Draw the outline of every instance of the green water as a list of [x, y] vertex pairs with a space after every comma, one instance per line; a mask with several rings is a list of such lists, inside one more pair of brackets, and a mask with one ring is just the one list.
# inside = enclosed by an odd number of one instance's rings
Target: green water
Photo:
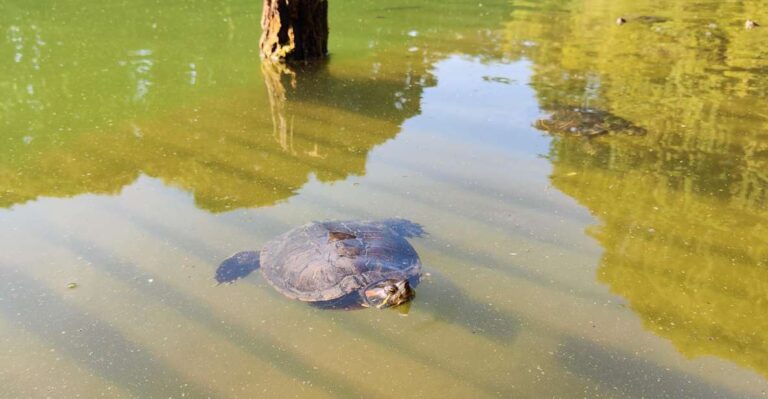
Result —
[[[130, 397], [475, 398], [485, 397], [740, 398], [765, 396], [768, 385], [768, 77], [768, 28], [744, 30], [746, 17], [768, 25], [768, 13], [759, 1], [504, 1], [477, 2], [331, 1], [331, 58], [323, 64], [284, 73], [259, 64], [259, 1], [0, 1], [0, 321], [0, 398]], [[396, 310], [329, 311], [308, 306], [277, 294], [257, 272], [231, 285], [215, 285], [214, 272], [221, 260], [239, 250], [257, 249], [270, 238], [311, 220], [388, 218], [397, 216], [419, 222], [430, 235], [412, 240], [427, 271], [406, 317]], [[589, 139], [550, 135], [533, 127], [537, 120], [574, 108], [596, 108], [644, 129], [646, 135], [607, 135]], [[643, 14], [666, 18], [657, 22], [641, 21]]]

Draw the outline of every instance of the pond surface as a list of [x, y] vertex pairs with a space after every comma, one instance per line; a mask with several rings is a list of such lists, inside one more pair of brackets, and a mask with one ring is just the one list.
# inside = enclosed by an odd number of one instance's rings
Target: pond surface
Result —
[[[768, 389], [768, 125], [768, 28], [743, 29], [746, 17], [768, 24], [768, 12], [760, 1], [490, 1], [479, 2], [332, 0], [330, 60], [292, 71], [260, 64], [258, 53], [260, 6], [258, 1], [0, 1], [0, 255], [0, 398], [84, 397], [465, 398], [501, 397], [740, 398], [765, 396]], [[220, 261], [238, 250], [258, 249], [272, 237], [311, 220], [404, 217], [422, 225], [429, 236], [411, 239], [427, 272], [409, 309], [340, 311], [318, 309], [280, 296], [256, 272], [232, 284], [217, 285], [213, 275]], [[568, 133], [602, 121], [605, 131], [586, 137]]]

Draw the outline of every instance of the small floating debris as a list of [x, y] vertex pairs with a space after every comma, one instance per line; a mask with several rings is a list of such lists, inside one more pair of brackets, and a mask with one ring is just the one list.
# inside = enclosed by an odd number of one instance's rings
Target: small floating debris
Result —
[[512, 79], [506, 77], [500, 76], [483, 76], [482, 79], [487, 82], [506, 84], [508, 85], [513, 83], [516, 82]]
[[634, 19], [640, 22], [650, 24], [663, 23], [669, 21], [669, 19], [664, 17], [652, 15], [642, 15], [637, 17]]
[[646, 24], [652, 24], [663, 23], [669, 21], [669, 19], [664, 17], [657, 16], [651, 15], [639, 15], [641, 16], [625, 17], [620, 17], [616, 19], [616, 25], [622, 25], [628, 22], [638, 22]]
[[79, 284], [75, 282], [71, 282], [67, 284], [67, 288], [70, 289], [74, 289], [78, 287], [79, 285]]
[[745, 29], [750, 30], [760, 26], [756, 21], [749, 19], [745, 21]]

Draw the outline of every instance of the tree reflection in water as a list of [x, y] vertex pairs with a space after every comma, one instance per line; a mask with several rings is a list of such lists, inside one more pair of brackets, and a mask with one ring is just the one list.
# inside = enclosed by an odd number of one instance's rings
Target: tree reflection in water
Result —
[[[647, 129], [644, 137], [603, 137], [592, 140], [565, 137], [555, 138], [549, 155], [554, 166], [552, 184], [590, 209], [600, 223], [587, 231], [605, 248], [597, 277], [626, 299], [648, 329], [667, 338], [686, 356], [718, 355], [768, 375], [768, 238], [768, 134], [768, 119], [764, 99], [768, 89], [768, 50], [757, 44], [766, 36], [745, 31], [742, 24], [731, 23], [746, 10], [759, 14], [759, 2], [710, 3], [708, 7], [662, 7], [651, 1], [617, 1], [608, 6], [596, 1], [568, 2], [568, 7], [551, 1], [544, 11], [520, 7], [507, 25], [508, 53], [512, 57], [528, 57], [534, 62], [533, 84], [543, 109], [552, 110], [560, 104], [602, 108]], [[614, 25], [617, 10], [638, 15], [661, 9], [666, 20], [661, 23]]]
[[[349, 4], [334, 32], [342, 43], [329, 62], [288, 74], [265, 71], [267, 90], [258, 76], [257, 56], [251, 54], [253, 29], [258, 26], [258, 15], [241, 9], [246, 5], [233, 1], [218, 8], [196, 3], [175, 11], [206, 25], [184, 25], [184, 19], [155, 16], [159, 22], [148, 25], [146, 12], [128, 10], [117, 32], [113, 19], [100, 17], [100, 7], [87, 8], [89, 24], [81, 30], [68, 28], [79, 24], [50, 20], [38, 10], [15, 9], [5, 21], [12, 27], [6, 40], [20, 60], [5, 56], [0, 65], [13, 79], [0, 85], [0, 108], [8, 115], [0, 126], [7, 135], [8, 145], [0, 149], [0, 207], [9, 207], [42, 197], [69, 197], [81, 194], [116, 194], [143, 174], [193, 193], [198, 206], [214, 213], [244, 207], [268, 206], [291, 196], [313, 176], [326, 182], [364, 173], [366, 156], [372, 148], [396, 136], [403, 121], [419, 113], [422, 89], [436, 84], [430, 70], [436, 61], [456, 52], [487, 56], [495, 50], [486, 27], [497, 27], [505, 13], [487, 13], [506, 4], [487, 4], [484, 9], [462, 4], [426, 3], [422, 6], [441, 10], [437, 13], [414, 13], [369, 2]], [[42, 45], [63, 34], [70, 40], [60, 43], [61, 50]], [[375, 24], [358, 22], [360, 17], [388, 22], [384, 31]], [[155, 29], [162, 24], [177, 35], [158, 35]], [[105, 31], [121, 40], [102, 41]], [[218, 11], [227, 16], [223, 20], [209, 15]], [[53, 59], [62, 71], [50, 72]], [[282, 82], [287, 79], [297, 84], [297, 89]], [[208, 47], [199, 45], [209, 41], [218, 44]], [[197, 38], [204, 31], [208, 32], [198, 41], [186, 37]], [[404, 32], [424, 32], [410, 37]]]

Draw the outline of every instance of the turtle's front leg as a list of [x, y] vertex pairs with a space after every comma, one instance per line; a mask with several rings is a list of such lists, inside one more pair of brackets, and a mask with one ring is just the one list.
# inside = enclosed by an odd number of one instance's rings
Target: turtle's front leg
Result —
[[260, 267], [260, 253], [257, 251], [243, 251], [235, 254], [224, 260], [217, 269], [215, 275], [215, 279], [219, 284], [226, 283], [232, 283], [237, 280], [245, 277]]

